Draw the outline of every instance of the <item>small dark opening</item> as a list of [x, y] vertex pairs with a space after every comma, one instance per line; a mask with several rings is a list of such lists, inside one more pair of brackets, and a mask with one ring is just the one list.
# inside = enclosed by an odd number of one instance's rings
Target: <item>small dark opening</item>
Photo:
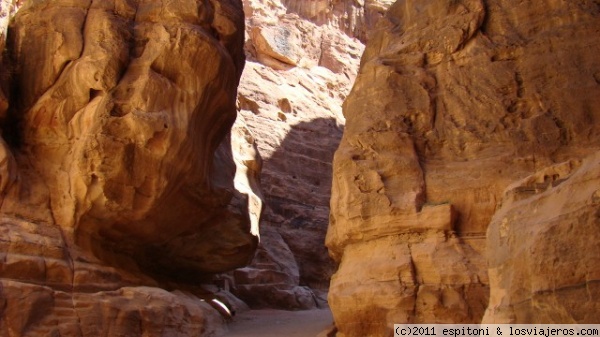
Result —
[[90, 89], [89, 93], [89, 97], [90, 101], [97, 97], [97, 96], [101, 95], [102, 91], [100, 90]]

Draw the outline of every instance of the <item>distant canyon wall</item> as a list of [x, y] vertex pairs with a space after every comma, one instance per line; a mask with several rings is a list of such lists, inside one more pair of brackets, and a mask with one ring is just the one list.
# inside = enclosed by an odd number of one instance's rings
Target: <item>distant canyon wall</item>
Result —
[[375, 26], [377, 21], [394, 2], [394, 0], [368, 0], [364, 1], [348, 0], [283, 0], [289, 12], [293, 12], [318, 24], [328, 24], [350, 35], [358, 38], [362, 41], [366, 41], [368, 32]]
[[[599, 47], [600, 9], [596, 1], [568, 2], [550, 0], [534, 3], [472, 0], [450, 1], [408, 1], [395, 2], [371, 33], [352, 92], [344, 102], [345, 131], [334, 158], [330, 224], [326, 244], [339, 267], [331, 282], [329, 301], [341, 336], [391, 336], [392, 323], [475, 323], [483, 321], [501, 323], [547, 323], [598, 322], [598, 275], [597, 214], [598, 166], [594, 155], [600, 148], [600, 72]], [[589, 237], [595, 244], [584, 244]]]
[[236, 117], [236, 91], [244, 65], [244, 15], [241, 1], [140, 1], [73, 0], [67, 1], [25, 1], [10, 26], [2, 72], [0, 164], [0, 306], [0, 335], [7, 336], [55, 335], [76, 336], [153, 335], [190, 336], [222, 332], [224, 320], [208, 303], [214, 294], [197, 286], [210, 279], [211, 275], [246, 265], [254, 255], [258, 242], [258, 217], [262, 208], [256, 181], [260, 163], [252, 143], [241, 126], [229, 133]]
[[234, 292], [251, 305], [257, 307], [278, 307], [291, 309], [310, 308], [322, 305], [335, 265], [328, 255], [324, 242], [329, 219], [329, 203], [333, 154], [339, 143], [345, 121], [340, 108], [354, 81], [363, 47], [360, 30], [353, 31], [340, 23], [345, 20], [365, 21], [365, 6], [351, 1], [268, 1], [244, 0], [244, 9], [246, 16], [246, 67], [240, 83], [238, 105], [240, 118], [251, 130], [264, 163], [261, 176], [265, 202], [265, 210], [261, 224], [261, 243], [256, 257], [252, 265], [233, 272]]

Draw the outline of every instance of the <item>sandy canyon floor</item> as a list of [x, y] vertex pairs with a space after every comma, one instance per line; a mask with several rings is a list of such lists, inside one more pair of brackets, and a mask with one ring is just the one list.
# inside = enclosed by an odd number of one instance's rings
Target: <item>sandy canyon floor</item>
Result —
[[314, 337], [320, 335], [327, 335], [323, 332], [330, 330], [333, 324], [333, 318], [330, 309], [320, 309], [301, 311], [268, 310], [252, 310], [241, 313], [237, 315], [229, 326], [229, 332], [224, 336], [229, 337], [279, 337], [283, 336], [292, 337]]

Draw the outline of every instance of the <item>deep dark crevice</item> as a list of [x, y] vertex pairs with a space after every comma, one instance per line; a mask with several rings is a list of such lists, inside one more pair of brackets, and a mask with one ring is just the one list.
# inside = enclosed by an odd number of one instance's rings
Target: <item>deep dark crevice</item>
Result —
[[[11, 53], [5, 52], [2, 58], [2, 71], [0, 71], [0, 79], [1, 87], [9, 103], [7, 114], [5, 118], [0, 121], [0, 128], [2, 137], [11, 149], [20, 149], [23, 143], [22, 126], [22, 115], [20, 107], [19, 109], [21, 93], [20, 86], [18, 82], [18, 76], [19, 70], [16, 64], [15, 55]], [[9, 28], [7, 34], [6, 46], [5, 50], [15, 50], [13, 31]]]
[[10, 108], [8, 115], [5, 121], [0, 124], [1, 133], [2, 137], [6, 142], [11, 149], [20, 149], [23, 143], [22, 130], [22, 120], [14, 112], [13, 114]]
[[481, 34], [489, 38], [488, 33], [489, 35], [488, 27], [489, 29], [489, 20], [490, 16], [488, 12], [489, 11], [489, 7], [485, 1], [483, 1], [482, 4], [484, 8], [483, 7], [484, 16], [480, 25], [479, 30]]
[[96, 90], [91, 88], [89, 91], [89, 99], [90, 101], [99, 96], [103, 93], [102, 92], [101, 90]]

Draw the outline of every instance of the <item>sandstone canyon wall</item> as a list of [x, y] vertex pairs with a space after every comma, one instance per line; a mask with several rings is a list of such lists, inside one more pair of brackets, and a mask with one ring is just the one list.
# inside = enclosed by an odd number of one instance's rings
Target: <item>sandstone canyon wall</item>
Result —
[[[367, 20], [373, 21], [387, 6], [385, 1], [371, 1], [368, 6], [354, 1], [268, 1], [246, 0], [244, 6], [246, 17], [246, 47], [247, 63], [239, 88], [239, 115], [252, 132], [264, 163], [261, 177], [265, 200], [265, 210], [261, 224], [261, 242], [256, 258], [250, 266], [236, 271], [233, 275], [233, 292], [253, 307], [277, 307], [291, 309], [308, 309], [322, 304], [335, 266], [323, 245], [328, 224], [332, 157], [342, 135], [344, 121], [340, 107], [355, 78], [363, 46], [361, 40], [366, 34]], [[351, 26], [351, 21], [363, 24]]]
[[258, 243], [258, 219], [261, 203], [256, 182], [260, 163], [243, 124], [227, 136], [236, 117], [236, 90], [244, 65], [244, 14], [240, 0], [181, 1], [62, 0], [25, 2], [11, 24], [2, 69], [4, 97], [0, 101], [2, 145], [0, 168], [0, 336], [98, 336], [137, 335], [202, 336], [222, 331], [223, 318], [209, 304], [214, 295], [197, 285], [212, 275], [243, 266], [251, 260]]
[[600, 301], [599, 271], [600, 261], [599, 229], [600, 221], [600, 151], [583, 159], [573, 159], [543, 169], [509, 186], [505, 192], [501, 207], [494, 215], [488, 229], [488, 258], [490, 285], [490, 302], [483, 319], [483, 323], [600, 323]]
[[340, 336], [390, 336], [392, 323], [466, 323], [489, 322], [598, 323], [598, 214], [597, 210], [598, 170], [597, 156], [584, 159], [600, 150], [600, 67], [599, 51], [600, 8], [597, 1], [564, 2], [551, 0], [532, 2], [465, 0], [407, 0], [395, 2], [370, 35], [354, 88], [344, 103], [346, 125], [341, 143], [334, 157], [331, 217], [326, 242], [332, 256], [340, 265], [331, 282], [329, 300]]

